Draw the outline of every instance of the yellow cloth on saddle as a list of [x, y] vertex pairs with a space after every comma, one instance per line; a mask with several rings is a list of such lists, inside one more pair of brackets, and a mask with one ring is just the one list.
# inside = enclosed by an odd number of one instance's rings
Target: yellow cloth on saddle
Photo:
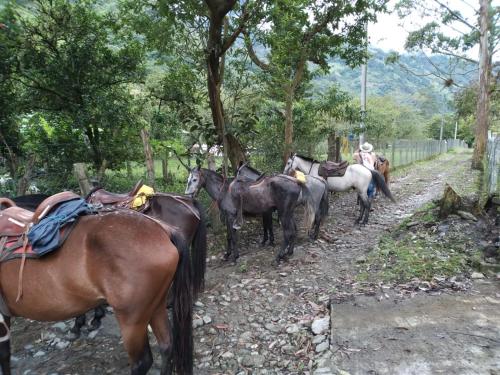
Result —
[[150, 196], [154, 195], [154, 190], [153, 188], [146, 185], [143, 185], [138, 191], [134, 198], [133, 202], [132, 200], [131, 208], [136, 209], [140, 207], [145, 204], [147, 200]]
[[305, 184], [306, 182], [306, 175], [302, 172], [297, 170], [296, 172], [295, 170], [295, 177], [301, 184]]

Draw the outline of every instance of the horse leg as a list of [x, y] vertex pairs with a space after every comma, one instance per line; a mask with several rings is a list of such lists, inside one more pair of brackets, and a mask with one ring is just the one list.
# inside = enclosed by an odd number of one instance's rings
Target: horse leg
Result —
[[2, 375], [11, 375], [10, 362], [11, 351], [10, 346], [10, 318], [0, 315], [0, 366], [2, 370]]
[[173, 351], [172, 340], [172, 332], [167, 310], [161, 305], [155, 312], [150, 323], [151, 326], [158, 343], [162, 359], [161, 370], [160, 375], [168, 375], [172, 373], [172, 358]]
[[358, 200], [360, 203], [360, 212], [359, 216], [356, 220], [355, 223], [359, 224], [361, 221], [364, 215], [366, 207], [366, 202], [368, 198], [367, 196], [366, 198], [359, 195], [358, 196]]
[[71, 338], [74, 339], [80, 337], [81, 332], [81, 328], [85, 325], [86, 321], [86, 316], [87, 315], [83, 314], [75, 318], [74, 326], [70, 329], [70, 333], [72, 333], [73, 334]]
[[367, 224], [371, 208], [372, 200], [373, 199], [368, 198], [367, 201], [365, 209], [365, 216], [362, 222], [362, 224]]
[[227, 244], [226, 251], [224, 255], [224, 260], [228, 260], [232, 252], [232, 233], [233, 229], [228, 218], [227, 219], [227, 215], [225, 219], [226, 225], [226, 236]]
[[262, 246], [264, 246], [268, 240], [268, 228], [267, 215], [265, 212], [262, 216], [263, 230], [263, 239], [261, 243]]
[[292, 256], [293, 254], [295, 242], [297, 227], [294, 219], [292, 215], [290, 220], [291, 226], [287, 229], [288, 233], [288, 246], [287, 255]]
[[232, 228], [231, 227], [232, 235], [231, 233], [232, 243], [232, 263], [233, 261], [234, 265], [239, 257], [238, 240], [238, 232], [236, 229]]
[[99, 328], [101, 324], [101, 320], [104, 318], [105, 314], [105, 308], [102, 304], [94, 309], [94, 316], [90, 324], [90, 331], [95, 330]]
[[311, 240], [315, 240], [318, 238], [320, 226], [321, 224], [321, 218], [319, 213], [316, 213], [314, 223], [313, 221], [313, 225], [309, 232], [309, 236]]
[[138, 321], [118, 310], [115, 314], [121, 329], [123, 343], [128, 354], [131, 367], [131, 375], [145, 375], [151, 367], [153, 363], [153, 359], [147, 335], [147, 327], [149, 322]]
[[274, 246], [275, 245], [274, 242], [273, 223], [273, 218], [272, 216], [273, 212], [271, 209], [267, 215], [268, 224], [269, 238], [269, 244], [270, 246]]

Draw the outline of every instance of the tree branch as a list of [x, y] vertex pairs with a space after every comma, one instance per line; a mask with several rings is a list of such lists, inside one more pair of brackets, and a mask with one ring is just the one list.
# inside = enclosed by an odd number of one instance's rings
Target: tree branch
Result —
[[444, 8], [458, 21], [459, 21], [470, 28], [479, 32], [481, 31], [475, 26], [471, 24], [465, 19], [457, 12], [453, 10], [439, 0], [434, 0], [434, 2], [438, 4], [443, 8]]
[[270, 70], [270, 65], [266, 63], [259, 59], [254, 50], [253, 47], [250, 37], [247, 31], [243, 30], [245, 45], [246, 45], [249, 56], [253, 63], [258, 66], [263, 70], [268, 71]]

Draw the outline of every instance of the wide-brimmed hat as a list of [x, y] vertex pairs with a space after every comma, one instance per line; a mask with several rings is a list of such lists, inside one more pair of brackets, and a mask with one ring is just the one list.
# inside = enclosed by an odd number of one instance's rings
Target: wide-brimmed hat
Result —
[[367, 142], [366, 142], [360, 146], [360, 150], [364, 152], [370, 152], [374, 149], [373, 148], [372, 144], [371, 144]]

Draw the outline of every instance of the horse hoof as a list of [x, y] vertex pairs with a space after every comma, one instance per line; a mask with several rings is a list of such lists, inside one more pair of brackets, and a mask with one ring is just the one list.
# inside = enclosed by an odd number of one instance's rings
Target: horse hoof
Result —
[[229, 253], [225, 253], [223, 256], [223, 260], [225, 261], [229, 260], [231, 254]]

